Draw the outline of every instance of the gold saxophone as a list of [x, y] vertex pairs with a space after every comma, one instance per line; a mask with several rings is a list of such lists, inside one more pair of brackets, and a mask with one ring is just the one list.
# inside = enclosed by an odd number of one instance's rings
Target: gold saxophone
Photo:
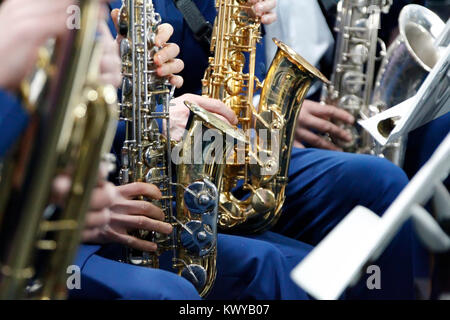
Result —
[[[314, 80], [328, 81], [321, 73], [285, 44], [275, 39], [278, 48], [263, 87], [255, 76], [256, 45], [261, 40], [260, 19], [249, 14], [251, 7], [246, 0], [217, 0], [216, 5], [218, 12], [214, 27], [211, 48], [215, 55], [210, 60], [203, 81], [203, 94], [211, 98], [219, 99], [234, 110], [238, 118], [238, 127], [243, 130], [248, 143], [244, 146], [240, 144], [236, 145], [233, 159], [227, 159], [222, 186], [220, 190], [220, 208], [219, 227], [234, 232], [261, 232], [275, 224], [280, 215], [285, 196], [285, 188], [287, 183], [289, 163], [297, 117], [306, 94]], [[255, 93], [262, 88], [259, 106], [255, 107], [253, 101]], [[248, 58], [249, 73], [243, 72]]]
[[[202, 296], [206, 295], [212, 287], [216, 276], [216, 261], [218, 204], [219, 194], [215, 185], [221, 181], [226, 150], [225, 137], [227, 131], [234, 135], [232, 127], [225, 124], [195, 104], [185, 102], [191, 111], [186, 133], [181, 142], [177, 144], [171, 140], [169, 109], [173, 91], [168, 79], [157, 75], [153, 57], [159, 49], [154, 43], [158, 26], [161, 21], [159, 14], [155, 12], [152, 0], [125, 0], [119, 14], [119, 31], [124, 38], [120, 44], [121, 50], [123, 77], [121, 111], [121, 118], [126, 124], [126, 135], [122, 153], [122, 166], [119, 179], [122, 185], [132, 182], [145, 182], [154, 184], [160, 189], [163, 196], [161, 200], [149, 200], [164, 211], [166, 221], [174, 226], [173, 232], [169, 236], [138, 229], [134, 234], [138, 238], [157, 243], [158, 252], [144, 252], [130, 248], [125, 259], [126, 263], [156, 268], [160, 268], [161, 257], [168, 253], [172, 259], [170, 268], [191, 282]], [[202, 139], [208, 129], [215, 129], [218, 140], [208, 140]], [[202, 156], [198, 162], [191, 158], [193, 153]], [[176, 164], [176, 180], [172, 172], [172, 164]], [[234, 137], [238, 140], [245, 140], [236, 133]], [[157, 110], [158, 103], [162, 105], [162, 110]]]
[[[67, 294], [67, 268], [73, 261], [79, 243], [85, 216], [89, 206], [91, 192], [98, 180], [98, 170], [101, 160], [112, 144], [117, 113], [116, 92], [113, 87], [99, 85], [97, 79], [101, 52], [96, 45], [97, 22], [101, 4], [96, 0], [81, 0], [80, 4], [82, 15], [80, 29], [68, 32], [67, 37], [52, 42], [40, 51], [38, 63], [30, 80], [24, 83], [22, 92], [24, 103], [30, 112], [30, 122], [21, 140], [4, 164], [0, 189], [0, 299], [64, 299]], [[50, 201], [53, 179], [60, 174], [68, 175], [71, 180], [71, 187], [62, 204]]]

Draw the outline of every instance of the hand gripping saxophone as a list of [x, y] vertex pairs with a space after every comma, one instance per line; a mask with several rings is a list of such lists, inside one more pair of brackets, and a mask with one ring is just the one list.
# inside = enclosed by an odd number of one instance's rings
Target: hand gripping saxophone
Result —
[[[120, 45], [124, 77], [122, 89], [121, 118], [126, 122], [126, 136], [122, 152], [121, 185], [133, 182], [145, 182], [155, 184], [161, 191], [163, 199], [150, 201], [164, 211], [165, 221], [172, 224], [174, 228], [173, 233], [168, 236], [139, 229], [134, 236], [157, 243], [159, 252], [145, 252], [128, 249], [126, 262], [137, 265], [159, 268], [161, 259], [168, 254], [172, 257], [171, 267], [188, 280], [192, 282], [202, 296], [206, 295], [212, 286], [216, 275], [216, 252], [218, 205], [218, 192], [214, 183], [220, 182], [222, 176], [225, 151], [217, 152], [211, 161], [190, 161], [190, 156], [194, 151], [207, 154], [216, 149], [219, 140], [225, 141], [222, 136], [215, 143], [202, 141], [202, 135], [208, 128], [217, 128], [220, 135], [224, 135], [226, 130], [231, 129], [196, 105], [188, 104], [192, 112], [187, 128], [187, 133], [179, 144], [173, 146], [170, 137], [169, 107], [173, 91], [167, 78], [157, 76], [153, 57], [159, 49], [155, 44], [155, 37], [161, 20], [154, 8], [151, 0], [128, 0], [123, 2], [119, 17], [119, 31], [124, 38]], [[173, 162], [177, 165], [176, 181], [173, 181], [172, 166], [173, 157], [179, 160]], [[157, 110], [159, 104], [163, 109]]]
[[[89, 207], [91, 192], [98, 180], [98, 171], [101, 160], [109, 150], [113, 140], [118, 111], [116, 90], [111, 86], [103, 86], [98, 83], [101, 50], [96, 44], [97, 21], [101, 8], [98, 0], [83, 0], [79, 3], [82, 13], [80, 29], [67, 32], [67, 37], [57, 39], [41, 49], [35, 71], [28, 81], [24, 82], [22, 90], [23, 103], [29, 110], [29, 124], [21, 140], [5, 161], [2, 172], [0, 190], [0, 299], [61, 299], [66, 298], [69, 267], [72, 263], [78, 247], [86, 213]], [[52, 199], [52, 184], [57, 174], [70, 177], [70, 189], [63, 199], [57, 202]]]
[[[260, 20], [250, 14], [252, 6], [244, 0], [217, 0], [216, 5], [218, 12], [213, 31], [211, 50], [215, 53], [210, 59], [203, 81], [203, 95], [221, 100], [235, 111], [239, 122], [239, 127], [244, 133], [248, 143], [244, 146], [237, 143], [233, 157], [228, 159], [224, 173], [223, 185], [220, 190], [220, 208], [219, 227], [232, 232], [260, 232], [268, 228], [278, 220], [285, 197], [285, 188], [287, 183], [289, 162], [296, 122], [304, 98], [313, 81], [317, 79], [327, 82], [326, 78], [317, 70], [291, 49], [280, 41], [274, 39], [279, 49], [272, 63], [263, 87], [255, 76], [256, 45], [261, 40]], [[253, 101], [254, 95], [262, 88], [259, 106], [254, 106]], [[243, 72], [248, 58], [249, 73]]]
[[[378, 38], [378, 30], [380, 26], [380, 13], [387, 13], [393, 0], [341, 0], [338, 4], [338, 8], [335, 31], [337, 32], [337, 40], [335, 53], [333, 73], [331, 77], [331, 83], [323, 88], [321, 102], [336, 106], [345, 110], [354, 116], [356, 120], [365, 119], [373, 115], [377, 110], [370, 109], [370, 102], [374, 79], [375, 65], [377, 58], [377, 44], [381, 47], [380, 55], [384, 56], [386, 52], [386, 47], [382, 40]], [[370, 135], [359, 126], [355, 126], [339, 123], [339, 125], [351, 133], [353, 139], [350, 143], [339, 140], [333, 141], [347, 152], [370, 154], [375, 154], [374, 147], [374, 142]]]

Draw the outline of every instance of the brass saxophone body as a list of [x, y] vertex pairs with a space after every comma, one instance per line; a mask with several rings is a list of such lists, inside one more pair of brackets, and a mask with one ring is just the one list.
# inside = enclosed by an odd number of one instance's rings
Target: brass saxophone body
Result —
[[[380, 15], [389, 11], [393, 0], [341, 0], [338, 4], [336, 23], [337, 40], [334, 61], [333, 73], [331, 77], [331, 83], [323, 87], [321, 101], [327, 104], [336, 106], [345, 110], [354, 116], [356, 120], [365, 119], [375, 114], [378, 110], [373, 110], [370, 103], [374, 84], [375, 70], [375, 64], [378, 59], [377, 54], [377, 44], [381, 47], [380, 55], [384, 56], [386, 52], [386, 47], [383, 41], [377, 37], [380, 26]], [[370, 154], [376, 154], [374, 142], [370, 135], [358, 125], [353, 126], [339, 123], [340, 126], [350, 132], [353, 138], [351, 142], [346, 142], [339, 140], [333, 141], [347, 152]]]
[[[152, 0], [125, 0], [120, 11], [119, 30], [124, 38], [121, 43], [121, 49], [123, 76], [121, 111], [121, 118], [126, 124], [126, 135], [122, 153], [122, 166], [119, 179], [122, 185], [133, 182], [145, 182], [154, 184], [160, 189], [163, 196], [161, 200], [141, 199], [150, 201], [164, 211], [166, 221], [174, 226], [173, 232], [169, 236], [138, 229], [135, 236], [158, 244], [158, 252], [145, 252], [129, 249], [125, 261], [132, 264], [156, 268], [163, 267], [165, 257], [169, 256], [171, 260], [169, 268], [190, 281], [202, 296], [206, 295], [213, 285], [216, 274], [217, 222], [218, 216], [218, 192], [215, 185], [222, 177], [224, 159], [226, 150], [218, 151], [209, 163], [202, 158], [198, 161], [193, 161], [191, 155], [195, 152], [201, 154], [208, 154], [216, 149], [218, 143], [202, 141], [202, 135], [207, 129], [215, 128], [220, 136], [220, 141], [225, 141], [225, 131], [232, 128], [212, 119], [216, 119], [200, 107], [190, 103], [186, 103], [191, 110], [191, 116], [182, 141], [177, 144], [170, 138], [170, 124], [169, 109], [173, 90], [167, 78], [157, 76], [153, 57], [159, 49], [154, 42], [161, 17], [155, 12]], [[172, 165], [176, 165], [176, 178], [173, 173]], [[162, 105], [162, 110], [157, 110], [158, 104]]]
[[[98, 0], [81, 0], [80, 6], [83, 13], [80, 30], [69, 31], [67, 37], [51, 42], [40, 51], [38, 63], [32, 76], [24, 83], [22, 92], [23, 102], [30, 112], [30, 122], [20, 142], [6, 160], [3, 167], [0, 189], [0, 299], [64, 299], [67, 294], [67, 269], [72, 263], [78, 247], [85, 216], [89, 206], [91, 192], [98, 180], [98, 169], [103, 156], [108, 152], [113, 140], [117, 111], [116, 90], [112, 87], [99, 85], [98, 78], [101, 50], [96, 44], [96, 38], [98, 15], [101, 8]], [[51, 199], [52, 181], [59, 174], [69, 175], [71, 182], [70, 190], [62, 203], [55, 204]]]
[[[215, 55], [209, 59], [209, 65], [202, 82], [204, 95], [212, 98], [219, 99], [234, 110], [238, 118], [238, 126], [246, 137], [247, 145], [237, 144], [232, 158], [227, 159], [224, 175], [223, 183], [220, 189], [220, 208], [219, 227], [231, 232], [261, 232], [271, 227], [279, 217], [285, 197], [285, 189], [288, 179], [287, 175], [296, 121], [306, 93], [315, 79], [327, 82], [327, 78], [281, 41], [274, 39], [279, 49], [272, 63], [263, 87], [255, 76], [256, 46], [261, 39], [260, 20], [250, 15], [251, 7], [245, 0], [217, 0], [216, 5], [218, 12], [214, 27], [211, 48]], [[262, 88], [259, 106], [255, 106], [253, 102], [254, 95]], [[249, 69], [248, 73], [243, 71], [247, 61]]]

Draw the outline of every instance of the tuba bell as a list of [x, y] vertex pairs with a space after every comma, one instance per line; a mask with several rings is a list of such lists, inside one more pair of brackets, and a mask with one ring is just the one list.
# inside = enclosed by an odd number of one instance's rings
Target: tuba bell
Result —
[[[438, 39], [443, 33], [445, 26], [444, 22], [434, 13], [425, 7], [417, 5], [407, 5], [402, 10], [399, 17], [399, 35], [389, 47], [386, 55], [383, 60], [378, 73], [370, 105], [371, 116], [381, 113], [415, 95], [423, 82], [440, 57], [442, 50], [436, 43]], [[402, 166], [406, 144], [406, 138], [399, 138], [399, 140], [393, 141], [384, 146], [376, 145], [376, 154], [383, 155], [398, 165]], [[398, 121], [402, 116], [401, 112], [371, 125], [381, 135], [387, 137], [393, 129]]]

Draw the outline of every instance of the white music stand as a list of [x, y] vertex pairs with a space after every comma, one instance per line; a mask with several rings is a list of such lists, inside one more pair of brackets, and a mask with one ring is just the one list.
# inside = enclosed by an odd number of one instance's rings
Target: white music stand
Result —
[[316, 247], [291, 273], [291, 278], [301, 287], [316, 299], [338, 299], [346, 288], [356, 283], [363, 268], [368, 263], [376, 260], [392, 240], [406, 220], [413, 218], [417, 233], [429, 249], [433, 251], [444, 252], [450, 250], [450, 238], [442, 229], [437, 222], [422, 206], [432, 197], [438, 204], [437, 219], [450, 219], [450, 196], [442, 182], [448, 176], [450, 169], [450, 133], [448, 135], [429, 160], [413, 178], [381, 218], [366, 207], [359, 206], [353, 209]]

